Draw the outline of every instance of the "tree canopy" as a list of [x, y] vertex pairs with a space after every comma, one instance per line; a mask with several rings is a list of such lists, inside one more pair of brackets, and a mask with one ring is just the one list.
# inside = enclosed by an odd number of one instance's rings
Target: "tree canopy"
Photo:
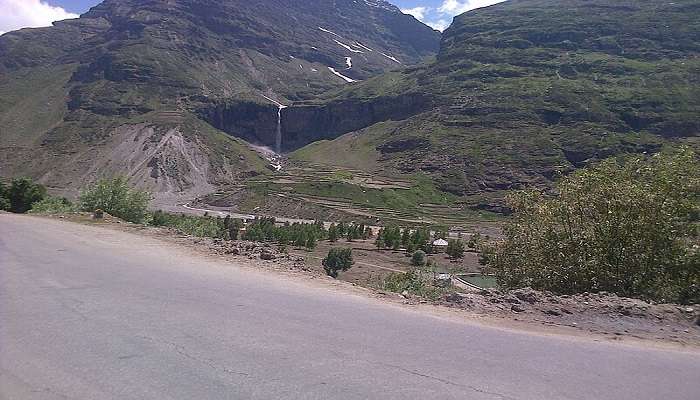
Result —
[[504, 229], [504, 239], [486, 250], [486, 263], [497, 277], [500, 285], [508, 288], [530, 286], [537, 289], [569, 294], [587, 291], [608, 291], [624, 296], [645, 298], [663, 301], [700, 302], [700, 244], [698, 238], [700, 207], [700, 165], [696, 154], [690, 149], [648, 156], [631, 157], [623, 160], [609, 159], [564, 177], [557, 185], [555, 195], [547, 195], [533, 190], [514, 193], [507, 199], [515, 215]]

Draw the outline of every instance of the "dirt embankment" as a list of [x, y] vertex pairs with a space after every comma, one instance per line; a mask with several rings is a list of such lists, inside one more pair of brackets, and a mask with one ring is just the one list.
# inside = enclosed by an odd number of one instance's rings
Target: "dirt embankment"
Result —
[[525, 288], [505, 292], [494, 290], [483, 290], [465, 294], [455, 293], [444, 297], [437, 303], [450, 307], [467, 310], [478, 313], [553, 326], [565, 326], [588, 332], [621, 337], [626, 336], [642, 339], [650, 339], [700, 345], [700, 305], [686, 306], [674, 304], [655, 304], [636, 299], [624, 298], [607, 292], [570, 295], [557, 295]]

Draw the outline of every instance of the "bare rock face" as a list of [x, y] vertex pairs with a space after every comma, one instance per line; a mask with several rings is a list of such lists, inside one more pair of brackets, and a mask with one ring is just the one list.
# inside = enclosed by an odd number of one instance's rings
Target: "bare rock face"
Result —
[[287, 150], [293, 150], [318, 140], [333, 139], [346, 133], [359, 130], [381, 121], [390, 120], [401, 120], [432, 107], [433, 101], [430, 96], [422, 93], [410, 93], [396, 97], [388, 97], [339, 99], [320, 104], [296, 104], [282, 111], [282, 132]]

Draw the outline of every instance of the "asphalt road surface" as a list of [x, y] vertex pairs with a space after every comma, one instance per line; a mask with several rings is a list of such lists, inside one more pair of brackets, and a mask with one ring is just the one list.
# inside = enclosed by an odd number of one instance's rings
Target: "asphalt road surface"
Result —
[[432, 316], [340, 291], [328, 285], [275, 276], [200, 257], [153, 239], [107, 229], [38, 218], [0, 214], [0, 399], [487, 399], [696, 400], [700, 398], [700, 354], [688, 351], [664, 350], [508, 331]]

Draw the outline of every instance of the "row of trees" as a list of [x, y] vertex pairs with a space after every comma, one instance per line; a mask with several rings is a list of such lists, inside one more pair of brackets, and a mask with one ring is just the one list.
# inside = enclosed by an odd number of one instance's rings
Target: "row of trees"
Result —
[[420, 249], [428, 253], [432, 253], [432, 243], [430, 231], [426, 228], [420, 228], [413, 230], [407, 228], [402, 230], [400, 227], [393, 226], [380, 229], [375, 242], [375, 246], [379, 249], [392, 249], [397, 250], [404, 248], [407, 252], [412, 253], [416, 250]]
[[[431, 254], [435, 253], [435, 249], [433, 245], [433, 241], [439, 239], [446, 239], [449, 234], [445, 231], [437, 231], [432, 234], [428, 228], [409, 229], [407, 228], [403, 229], [398, 227], [389, 227], [380, 229], [375, 242], [375, 246], [379, 249], [391, 249], [395, 250], [404, 249], [409, 256], [413, 256], [418, 250], [426, 254]], [[460, 259], [464, 257], [465, 245], [461, 239], [449, 239], [446, 252], [452, 259]]]
[[247, 226], [243, 239], [253, 241], [273, 241], [283, 245], [293, 245], [310, 249], [314, 249], [317, 245], [318, 241], [327, 238], [327, 233], [322, 222], [318, 221], [313, 223], [295, 223], [291, 224], [287, 223], [278, 226], [276, 222], [275, 218], [258, 218]]
[[373, 233], [371, 227], [360, 224], [359, 225], [351, 224], [347, 225], [342, 222], [336, 225], [335, 223], [331, 224], [328, 230], [328, 240], [332, 242], [336, 242], [341, 238], [345, 238], [349, 241], [358, 240], [366, 240], [372, 237]]

